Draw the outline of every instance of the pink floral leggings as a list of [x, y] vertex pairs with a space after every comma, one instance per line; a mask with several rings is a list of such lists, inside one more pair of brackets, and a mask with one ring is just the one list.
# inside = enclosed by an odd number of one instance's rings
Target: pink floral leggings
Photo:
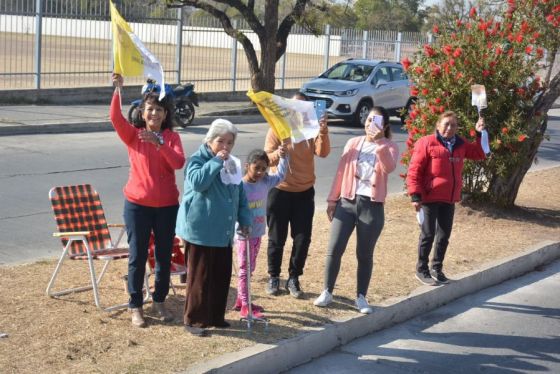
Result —
[[[248, 294], [247, 271], [248, 269], [246, 255], [246, 241], [242, 240], [236, 239], [237, 256], [239, 268], [238, 277], [238, 290], [237, 297], [241, 299], [242, 305], [248, 305]], [[250, 258], [250, 268], [251, 274], [254, 272], [256, 264], [256, 258], [260, 249], [261, 237], [249, 238]]]

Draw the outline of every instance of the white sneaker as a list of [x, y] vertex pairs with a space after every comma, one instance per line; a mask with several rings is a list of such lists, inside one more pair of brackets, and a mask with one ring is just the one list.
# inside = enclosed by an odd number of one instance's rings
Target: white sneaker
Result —
[[317, 306], [321, 307], [325, 307], [333, 301], [333, 296], [329, 291], [325, 289], [318, 298], [314, 301], [314, 305]]
[[356, 300], [355, 305], [359, 312], [363, 314], [371, 314], [373, 311], [372, 307], [370, 306], [368, 302], [362, 294], [359, 294], [357, 299]]

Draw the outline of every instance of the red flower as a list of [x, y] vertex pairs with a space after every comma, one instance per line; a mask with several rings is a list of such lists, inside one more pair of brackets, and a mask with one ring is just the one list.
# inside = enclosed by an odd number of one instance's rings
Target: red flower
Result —
[[529, 45], [525, 48], [525, 53], [527, 54], [531, 54], [533, 50], [533, 46]]
[[471, 137], [475, 137], [476, 135], [476, 131], [474, 129], [470, 129], [469, 134]]
[[499, 46], [497, 46], [495, 50], [496, 55], [498, 55], [498, 56], [502, 54], [503, 51], [501, 47]]
[[453, 47], [451, 45], [447, 44], [442, 47], [442, 52], [446, 55], [448, 56], [452, 54], [453, 52]]
[[522, 134], [523, 135], [519, 135], [518, 140], [519, 142], [523, 142], [527, 137], [526, 135]]
[[458, 80], [464, 77], [464, 75], [460, 72], [458, 72], [456, 76], [457, 81]]
[[461, 27], [462, 25], [462, 21], [459, 19], [457, 19], [456, 23], [457, 27]]
[[438, 109], [440, 113], [443, 113], [445, 111], [445, 107], [443, 106], [439, 106], [439, 108]]
[[489, 77], [487, 76], [491, 75], [491, 72], [488, 70], [483, 70], [482, 74], [484, 78], [485, 77]]
[[409, 59], [407, 58], [409, 57], [405, 57], [401, 62], [406, 72], [406, 69], [407, 71], [411, 64], [411, 63]]
[[439, 32], [439, 27], [436, 25], [434, 25], [432, 30], [434, 34], [438, 34]]
[[541, 59], [544, 55], [544, 49], [540, 47], [539, 46], [536, 50], [536, 52], [537, 58]]
[[429, 91], [427, 88], [423, 88], [421, 91], [423, 95], [428, 95]]
[[521, 43], [523, 41], [523, 37], [522, 33], [518, 33], [515, 38], [515, 41], [519, 43]]
[[440, 99], [439, 97], [435, 99], [435, 101], [437, 104], [441, 103], [441, 97]]
[[453, 59], [449, 59], [449, 65], [451, 66], [455, 66], [455, 60]]
[[417, 96], [419, 92], [417, 88], [416, 87], [412, 87], [410, 91], [411, 95], [413, 96]]
[[462, 50], [460, 47], [456, 48], [452, 55], [456, 58], [461, 56], [462, 52]]
[[501, 130], [501, 131], [503, 134], [507, 134], [509, 130], [507, 127], [503, 127]]
[[432, 63], [431, 62], [430, 67], [432, 71], [432, 75], [434, 76], [438, 76], [441, 72], [441, 67], [439, 65]]
[[418, 66], [415, 68], [415, 72], [418, 74], [422, 74], [424, 73], [424, 69], [420, 66]]
[[517, 94], [521, 96], [524, 96], [525, 94], [525, 89], [521, 87], [520, 87], [516, 89]]
[[436, 54], [434, 50], [429, 44], [426, 44], [423, 46], [424, 52], [428, 57], [432, 57]]
[[469, 13], [469, 17], [471, 18], [475, 18], [477, 14], [476, 7], [475, 9], [474, 7], [470, 9]]

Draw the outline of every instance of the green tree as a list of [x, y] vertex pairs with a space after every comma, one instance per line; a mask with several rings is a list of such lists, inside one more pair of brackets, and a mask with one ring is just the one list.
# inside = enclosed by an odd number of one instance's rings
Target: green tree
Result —
[[412, 31], [419, 31], [423, 21], [424, 13], [419, 9], [423, 1], [415, 0], [357, 0], [354, 6], [354, 11], [357, 18], [357, 27], [364, 30], [370, 30], [374, 29], [381, 30]]
[[[256, 91], [274, 92], [275, 82], [275, 71], [276, 63], [286, 51], [288, 37], [295, 23], [305, 24], [306, 11], [311, 7], [311, 0], [296, 0], [288, 2], [282, 2], [282, 8], [279, 0], [266, 0], [258, 4], [253, 0], [170, 0], [164, 0], [170, 6], [189, 6], [203, 10], [219, 20], [225, 32], [240, 43], [244, 50], [248, 62], [251, 78], [251, 87]], [[236, 17], [240, 17], [245, 20], [251, 29], [257, 36], [260, 46], [260, 56], [258, 56], [254, 45], [244, 32], [234, 26], [232, 20]], [[317, 7], [327, 7], [329, 4], [320, 2], [313, 5]], [[281, 17], [280, 8], [284, 9], [285, 15]], [[258, 5], [262, 3], [262, 8]]]
[[[408, 148], [403, 155], [403, 163], [408, 164], [414, 142], [421, 136], [432, 132], [438, 115], [446, 110], [454, 110], [458, 115], [461, 125], [460, 134], [470, 140], [475, 140], [474, 124], [478, 116], [476, 108], [471, 105], [471, 84], [483, 84], [486, 88], [488, 106], [484, 115], [491, 142], [492, 153], [484, 163], [466, 163], [464, 191], [484, 200], [506, 207], [514, 205], [521, 182], [536, 157], [539, 146], [546, 137], [547, 113], [556, 99], [560, 96], [560, 72], [552, 77], [551, 71], [560, 43], [560, 6], [557, 1], [508, 0], [508, 6], [500, 18], [485, 19], [479, 16], [475, 8], [471, 9], [467, 21], [457, 20], [453, 30], [442, 30], [435, 26], [433, 31], [437, 37], [434, 45], [425, 45], [422, 51], [417, 53], [413, 63], [406, 58], [403, 62], [414, 84], [413, 91], [419, 98], [417, 105], [410, 113], [405, 126], [409, 133]], [[540, 71], [544, 72], [544, 79], [536, 74]], [[548, 59], [543, 62], [546, 47]]]

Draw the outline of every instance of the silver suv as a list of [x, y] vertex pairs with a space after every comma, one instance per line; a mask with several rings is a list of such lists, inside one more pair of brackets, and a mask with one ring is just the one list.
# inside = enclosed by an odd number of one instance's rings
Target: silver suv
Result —
[[390, 115], [399, 116], [403, 122], [410, 107], [416, 98], [410, 96], [410, 83], [401, 63], [372, 60], [350, 59], [336, 64], [320, 75], [304, 84], [301, 91], [312, 101], [321, 99], [326, 100], [327, 111], [330, 118], [337, 118], [350, 121], [357, 125], [364, 125], [368, 114], [373, 106], [383, 106], [389, 111]]

